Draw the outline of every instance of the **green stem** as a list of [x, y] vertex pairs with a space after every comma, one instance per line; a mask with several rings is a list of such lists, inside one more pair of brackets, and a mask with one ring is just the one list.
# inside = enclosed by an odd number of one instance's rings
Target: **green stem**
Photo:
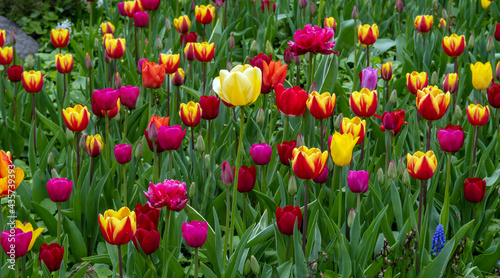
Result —
[[153, 160], [153, 182], [158, 182], [157, 169], [157, 149], [156, 142], [153, 142], [154, 162]]
[[62, 202], [58, 202], [57, 204], [58, 210], [58, 218], [57, 235], [57, 243], [61, 244], [61, 234], [62, 216]]
[[169, 150], [169, 179], [172, 180], [173, 178], [172, 164], [173, 160], [173, 154], [172, 150]]
[[449, 189], [451, 177], [451, 153], [448, 153], [447, 169], [445, 193], [444, 199], [443, 210], [441, 216], [441, 221], [439, 221], [443, 224], [445, 231], [445, 236], [448, 230], [449, 216]]
[[385, 185], [386, 191], [388, 188], [388, 168], [389, 158], [390, 152], [389, 154], [390, 148], [390, 135], [389, 131], [386, 130], [386, 147], [385, 164]]
[[341, 166], [334, 165], [334, 170], [331, 185], [331, 190], [329, 202], [330, 209], [330, 213], [329, 214], [332, 219], [334, 207], [334, 198], [335, 184], [338, 178], [338, 168]]
[[266, 167], [265, 165], [261, 165], [261, 182], [262, 186], [261, 190], [263, 194], [267, 194], [268, 190], [267, 184], [266, 173]]
[[123, 186], [124, 202], [124, 206], [127, 206], [127, 180], [126, 169], [125, 164], [122, 165], [123, 177]]
[[353, 79], [353, 84], [352, 91], [355, 91], [356, 85], [356, 81], [357, 75], [356, 71], [357, 61], [357, 43], [358, 37], [357, 39], [356, 18], [354, 21], [354, 56]]
[[338, 215], [338, 224], [339, 228], [341, 227], [342, 215], [342, 194], [343, 196], [342, 187], [342, 182], [339, 182], [339, 193], [337, 197], [338, 198], [339, 198]]
[[[291, 244], [292, 236], [287, 236], [286, 254], [286, 259], [288, 260], [291, 258], [289, 257]], [[295, 230], [295, 225], [294, 228]]]
[[[229, 186], [226, 186], [226, 223], [225, 230], [226, 230], [224, 242], [224, 249], [223, 253], [224, 261], [225, 262], [226, 262], [227, 251], [229, 235], [228, 228], [229, 230], [230, 211], [230, 195]], [[226, 263], [225, 264], [224, 262], [224, 269], [225, 271]]]
[[307, 216], [308, 196], [308, 181], [310, 180], [305, 180], [305, 188], [304, 207], [303, 219], [302, 230], [302, 245], [303, 253], [305, 256], [306, 251], [306, 247], [307, 229]]
[[474, 168], [476, 163], [476, 155], [477, 147], [478, 137], [478, 133], [479, 131], [477, 126], [475, 126], [474, 129], [475, 136], [473, 150], [473, 157], [472, 164], [470, 170], [470, 176], [472, 176], [474, 172]]
[[125, 108], [125, 115], [124, 130], [123, 139], [123, 143], [126, 143], [127, 126], [128, 120], [128, 114], [129, 112], [127, 108]]
[[208, 138], [207, 141], [208, 139], [208, 144], [207, 144], [208, 146], [207, 153], [210, 154], [211, 146], [211, 128], [212, 122], [210, 119], [208, 122], [208, 127], [207, 134]]
[[15, 261], [15, 277], [20, 277], [19, 274], [19, 258], [16, 258]]
[[360, 198], [361, 199], [360, 197], [361, 193], [358, 193], [356, 197], [357, 197], [357, 211], [359, 216], [360, 212], [360, 208], [361, 202]]
[[109, 164], [110, 147], [109, 130], [109, 112], [110, 111], [106, 110], [105, 114], [105, 118], [106, 136], [106, 156], [105, 156], [108, 163]]
[[243, 209], [242, 220], [243, 230], [246, 230], [246, 221], [247, 223], [246, 218], [246, 194], [244, 193], [242, 194], [243, 200]]
[[283, 116], [285, 117], [284, 129], [283, 136], [283, 141], [286, 141], [288, 139], [289, 129], [289, 116], [287, 115]]
[[167, 259], [168, 239], [169, 221], [170, 212], [165, 206], [165, 224], [163, 238], [164, 236], [164, 266], [163, 266], [165, 270], [166, 266], [166, 261], [167, 263], [166, 257]]
[[195, 248], [195, 259], [194, 257], [195, 263], [195, 270], [194, 277], [197, 278], [198, 278], [198, 249], [200, 248]]
[[321, 21], [322, 11], [324, 0], [320, 0], [319, 9], [318, 22], [318, 26], [322, 25], [321, 24]]
[[151, 112], [152, 102], [153, 93], [152, 95], [152, 89], [150, 89], [149, 103], [148, 110], [148, 115], [149, 115], [148, 119], [151, 119], [152, 111]]

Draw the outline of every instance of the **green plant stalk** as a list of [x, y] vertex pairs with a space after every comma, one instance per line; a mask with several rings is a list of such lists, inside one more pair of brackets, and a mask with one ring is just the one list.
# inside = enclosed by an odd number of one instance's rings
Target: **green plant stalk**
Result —
[[126, 143], [127, 128], [128, 118], [128, 114], [129, 112], [127, 108], [125, 108], [125, 117], [124, 128], [123, 139], [123, 143]]
[[262, 111], [265, 116], [264, 117], [264, 122], [262, 126], [262, 131], [265, 139], [267, 134], [265, 133], [267, 129], [265, 129], [267, 121], [267, 112], [268, 98], [267, 94], [263, 94], [263, 100]]
[[165, 224], [163, 238], [164, 236], [163, 244], [164, 242], [164, 264], [166, 264], [162, 267], [165, 269], [167, 268], [165, 267], [167, 262], [166, 258], [167, 258], [168, 241], [168, 237], [169, 223], [170, 212], [165, 206]]
[[173, 178], [173, 172], [172, 168], [173, 156], [172, 150], [169, 150], [169, 179], [172, 180]]
[[242, 194], [243, 200], [243, 207], [242, 222], [243, 230], [246, 230], [246, 221], [247, 223], [246, 218], [246, 194], [244, 193]]
[[[33, 129], [33, 137], [34, 149], [35, 159], [37, 156], [37, 150], [36, 133], [36, 117], [35, 100], [35, 94], [31, 94], [32, 96], [32, 111]], [[36, 163], [36, 158], [35, 161]]]
[[444, 198], [443, 210], [441, 214], [441, 221], [439, 221], [443, 224], [445, 232], [444, 234], [446, 235], [448, 231], [449, 215], [449, 189], [451, 177], [451, 153], [448, 153], [447, 169], [445, 193]]
[[266, 167], [265, 165], [261, 165], [261, 183], [262, 185], [261, 190], [263, 194], [267, 194], [268, 190], [266, 175]]
[[[224, 259], [226, 258], [227, 254], [228, 241], [229, 235], [228, 230], [229, 226], [230, 214], [230, 197], [229, 186], [226, 186], [226, 224], [225, 228], [226, 230], [224, 242], [224, 251], [223, 255]], [[225, 271], [226, 264], [225, 262], [223, 265]]]
[[[289, 260], [290, 258], [289, 253], [290, 255], [290, 251], [292, 236], [287, 236], [286, 252], [286, 260]], [[295, 226], [294, 227], [295, 229]]]
[[360, 213], [361, 200], [360, 200], [361, 198], [360, 197], [361, 193], [357, 193], [359, 194], [356, 194], [357, 200], [357, 211], [359, 215]]
[[356, 23], [356, 19], [354, 19], [354, 58], [353, 77], [353, 84], [352, 91], [355, 91], [356, 85], [356, 79], [357, 75], [356, 71], [357, 61], [357, 40], [358, 38], [356, 32], [357, 34]]
[[200, 248], [195, 248], [195, 259], [194, 257], [195, 263], [195, 270], [194, 277], [197, 278], [198, 278], [198, 249]]
[[208, 123], [207, 135], [208, 139], [207, 137], [208, 144], [207, 144], [208, 146], [207, 153], [210, 154], [211, 147], [211, 143], [212, 139], [211, 130], [212, 120], [209, 120]]
[[15, 277], [19, 277], [19, 258], [16, 258], [15, 261]]
[[321, 142], [320, 143], [322, 153], [324, 149], [324, 128], [325, 130], [323, 123], [323, 119], [321, 119], [320, 122], [320, 137]]
[[342, 215], [342, 186], [342, 182], [339, 182], [339, 193], [338, 198], [340, 198], [339, 202], [338, 211], [338, 224], [339, 228], [341, 227]]
[[370, 56], [369, 52], [370, 46], [368, 45], [367, 44], [366, 51], [367, 67], [371, 66], [370, 65]]
[[388, 183], [388, 167], [390, 151], [390, 131], [386, 130], [386, 146], [385, 165], [385, 187], [387, 191], [389, 186]]
[[334, 170], [331, 185], [331, 191], [330, 195], [329, 204], [330, 210], [329, 215], [332, 219], [333, 214], [334, 204], [334, 194], [333, 194], [335, 190], [335, 184], [338, 178], [338, 168], [341, 166], [334, 165]]
[[117, 246], [118, 250], [119, 268], [119, 272], [120, 278], [123, 278], [123, 273], [122, 256], [121, 245], [119, 245]]
[[235, 176], [233, 190], [233, 203], [232, 205], [233, 209], [231, 214], [231, 218], [230, 239], [230, 247], [229, 252], [231, 252], [233, 248], [233, 243], [234, 223], [235, 215], [237, 208], [236, 200], [237, 194], [237, 187], [239, 175], [239, 170], [241, 163], [241, 156], [242, 150], [241, 152], [243, 145], [244, 119], [244, 106], [240, 106], [240, 114], [241, 112], [240, 119], [240, 130], [237, 155], [235, 171]]
[[474, 168], [476, 165], [476, 155], [477, 147], [478, 137], [479, 129], [478, 131], [478, 126], [475, 126], [474, 129], [474, 133], [475, 139], [474, 137], [473, 155], [472, 164], [470, 170], [470, 176], [472, 176], [474, 172]]
[[283, 141], [286, 141], [288, 138], [290, 125], [289, 122], [289, 117], [288, 115], [284, 115], [285, 119], [284, 128], [283, 137]]
[[318, 21], [318, 26], [321, 26], [321, 22], [322, 10], [324, 2], [324, 0], [320, 0], [319, 8]]
[[109, 130], [109, 112], [110, 111], [106, 110], [105, 115], [105, 119], [106, 137], [106, 151], [105, 149], [106, 154], [105, 155], [107, 163], [109, 164], [110, 160], [110, 147]]
[[158, 159], [157, 154], [157, 147], [155, 142], [153, 142], [154, 162], [153, 160], [153, 179], [155, 183], [157, 183], [159, 178], [158, 173], [158, 167], [157, 163]]
[[305, 256], [306, 251], [306, 247], [307, 229], [307, 215], [308, 195], [308, 181], [310, 180], [305, 180], [305, 188], [304, 207], [303, 221], [302, 228], [302, 245], [303, 253]]
[[148, 111], [148, 119], [151, 119], [152, 111], [151, 112], [152, 102], [153, 93], [152, 95], [152, 89], [150, 88], [149, 102]]
[[126, 169], [125, 164], [122, 165], [123, 177], [123, 185], [124, 201], [124, 206], [127, 206], [127, 180]]
[[[497, 139], [496, 148], [498, 149], [500, 145], [500, 135], [499, 116], [499, 112], [500, 108], [496, 108], [496, 113], [495, 117], [496, 121]], [[496, 159], [494, 163], [498, 163], [498, 152], [495, 152], [495, 157]]]
[[76, 148], [75, 146], [76, 152], [77, 168], [76, 179], [77, 177], [77, 181], [79, 176], [80, 170], [80, 148], [79, 144], [80, 138], [80, 132], [76, 132], [76, 138], [75, 142]]
[[58, 210], [58, 218], [57, 235], [57, 243], [60, 244], [61, 244], [61, 234], [62, 216], [62, 202], [58, 202], [57, 204]]

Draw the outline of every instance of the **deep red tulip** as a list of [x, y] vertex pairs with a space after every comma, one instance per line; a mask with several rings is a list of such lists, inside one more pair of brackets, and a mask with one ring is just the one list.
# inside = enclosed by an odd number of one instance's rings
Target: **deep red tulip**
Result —
[[486, 181], [480, 178], [474, 177], [476, 178], [467, 178], [463, 186], [464, 190], [465, 199], [469, 202], [473, 203], [477, 203], [481, 202], [484, 198], [485, 197], [486, 185]]
[[[255, 184], [256, 178], [256, 168], [253, 166], [247, 167], [249, 166], [243, 165], [239, 168], [239, 175], [237, 188], [238, 192], [243, 193], [248, 192], [252, 190]], [[233, 176], [235, 172], [235, 166], [233, 169]]]
[[197, 41], [198, 34], [195, 32], [191, 32], [189, 33], [180, 35], [180, 39], [181, 45], [184, 45], [191, 42], [196, 43]]
[[403, 110], [396, 110], [398, 111], [390, 112], [384, 112], [382, 116], [375, 115], [375, 117], [379, 118], [383, 121], [382, 122], [380, 126], [381, 131], [385, 132], [385, 130], [390, 130], [393, 136], [398, 135], [401, 131], [402, 125], [404, 124], [408, 124], [405, 120], [404, 122], [405, 115], [405, 111]]
[[58, 243], [53, 243], [49, 245], [45, 243], [41, 246], [40, 251], [39, 260], [41, 265], [43, 260], [43, 262], [47, 267], [50, 272], [56, 271], [60, 269], [61, 263], [63, 259], [64, 251], [64, 246], [61, 247]]
[[278, 84], [275, 88], [276, 99], [276, 103], [279, 111], [284, 114], [290, 116], [298, 116], [303, 114], [306, 107], [306, 103], [308, 96], [307, 92], [301, 88], [297, 86], [290, 88], [285, 89], [282, 84]]
[[289, 142], [283, 141], [281, 145], [277, 142], [277, 149], [280, 161], [283, 165], [289, 166], [290, 165], [290, 161], [292, 158], [292, 152], [293, 150], [296, 146], [296, 140], [293, 140]]
[[141, 3], [144, 10], [148, 10], [151, 11], [156, 10], [159, 6], [161, 1], [159, 0], [140, 0]]
[[278, 206], [276, 213], [276, 223], [280, 232], [286, 235], [292, 235], [295, 229], [294, 230], [295, 222], [298, 230], [302, 220], [302, 213], [299, 206], [294, 207], [289, 205], [282, 208]]
[[148, 203], [146, 203], [143, 207], [141, 204], [137, 203], [135, 209], [136, 216], [137, 228], [145, 228], [150, 227], [152, 224], [155, 230], [156, 228], [157, 230], [159, 219], [161, 209], [153, 207]]
[[201, 107], [202, 112], [201, 117], [203, 119], [207, 120], [211, 120], [217, 118], [219, 111], [220, 103], [220, 99], [215, 96], [201, 96], [200, 99], [199, 104]]
[[22, 66], [18, 65], [14, 65], [7, 68], [7, 70], [8, 80], [9, 78], [10, 82], [20, 82], [22, 78], [23, 68]]
[[500, 23], [496, 23], [495, 27], [495, 31], [494, 36], [497, 41], [500, 41]]
[[492, 83], [488, 89], [487, 88], [487, 93], [488, 101], [491, 106], [495, 108], [500, 108], [500, 85], [494, 82], [492, 82]]
[[139, 250], [138, 246], [138, 242], [143, 252], [147, 255], [149, 255], [155, 252], [159, 247], [161, 238], [159, 233], [157, 230], [153, 229], [137, 228], [135, 235], [133, 239], [133, 243], [136, 249]]
[[149, 18], [149, 16], [147, 12], [143, 11], [139, 11], [139, 12], [134, 13], [133, 17], [135, 26], [140, 28], [144, 28], [148, 26]]
[[262, 71], [264, 70], [263, 63], [264, 62], [266, 62], [268, 65], [272, 60], [272, 55], [269, 56], [263, 53], [261, 53], [252, 58], [249, 58], [249, 62], [251, 66], [256, 67], [257, 67]]

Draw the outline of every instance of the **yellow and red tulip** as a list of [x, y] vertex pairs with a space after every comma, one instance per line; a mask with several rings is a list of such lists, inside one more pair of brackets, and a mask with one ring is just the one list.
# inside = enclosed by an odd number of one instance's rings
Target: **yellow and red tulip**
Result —
[[62, 74], [70, 73], [72, 71], [74, 63], [73, 58], [74, 57], [70, 54], [64, 54], [66, 55], [61, 54], [57, 54], [55, 57], [56, 67], [57, 71]]
[[98, 157], [101, 152], [104, 146], [104, 144], [99, 134], [95, 135], [96, 136], [91, 135], [87, 136], [86, 143], [86, 150], [87, 154], [91, 157]]
[[363, 45], [367, 46], [371, 45], [376, 42], [377, 39], [379, 35], [379, 30], [377, 25], [376, 24], [370, 25], [366, 24], [364, 25], [360, 25], [358, 28], [358, 36], [359, 40]]
[[463, 52], [465, 49], [466, 44], [464, 35], [458, 36], [457, 34], [453, 34], [450, 36], [445, 36], [442, 41], [442, 46], [444, 51], [448, 56], [453, 57], [460, 56]]
[[488, 122], [490, 113], [489, 108], [487, 105], [483, 107], [482, 105], [475, 103], [473, 104], [469, 104], [466, 110], [467, 117], [470, 124], [474, 126], [484, 126]]
[[377, 93], [375, 90], [371, 91], [367, 88], [363, 88], [360, 92], [356, 91], [350, 95], [350, 106], [353, 111], [357, 116], [362, 117], [371, 117], [375, 112], [377, 108]]
[[180, 106], [180, 109], [179, 114], [184, 125], [191, 127], [195, 127], [196, 126], [200, 123], [202, 112], [201, 108], [199, 104], [192, 101], [191, 101], [186, 104], [182, 103]]
[[330, 28], [334, 30], [335, 33], [337, 28], [337, 23], [334, 17], [326, 17], [324, 20], [324, 28]]
[[135, 13], [143, 11], [143, 9], [140, 1], [135, 0], [133, 1], [128, 1], [124, 2], [124, 9], [128, 17], [133, 19]]
[[175, 86], [180, 86], [184, 84], [185, 78], [184, 71], [182, 68], [178, 68], [177, 71], [171, 74], [172, 84]]
[[189, 30], [191, 25], [191, 22], [188, 16], [187, 15], [183, 15], [178, 18], [175, 18], [174, 21], [174, 25], [178, 32], [182, 34], [185, 34], [190, 31]]
[[354, 138], [358, 138], [356, 145], [360, 144], [364, 140], [366, 127], [366, 121], [361, 119], [358, 117], [354, 117], [351, 119], [344, 117], [341, 124], [340, 129], [340, 134], [352, 134]]
[[210, 24], [213, 20], [215, 16], [215, 7], [209, 4], [210, 5], [205, 6], [205, 5], [198, 6], [198, 4], [195, 8], [195, 12], [196, 20], [201, 24]]
[[475, 89], [480, 90], [486, 90], [489, 86], [493, 78], [493, 74], [492, 69], [490, 62], [488, 62], [484, 64], [480, 62], [476, 62], [475, 65], [471, 64], [470, 67], [472, 74], [472, 83]]
[[393, 77], [392, 67], [392, 63], [393, 62], [389, 61], [383, 64], [382, 63], [381, 71], [381, 75], [382, 79], [386, 81], [390, 81]]
[[0, 198], [7, 197], [15, 191], [22, 181], [24, 177], [24, 173], [22, 169], [18, 168], [13, 165], [12, 160], [11, 154], [9, 151], [5, 152], [2, 150], [0, 150]]
[[445, 19], [444, 18], [440, 18], [438, 26], [438, 28], [443, 28], [443, 30], [445, 30], [447, 26], [447, 23]]
[[99, 217], [99, 223], [103, 237], [109, 244], [116, 245], [120, 245], [127, 244], [134, 237], [136, 230], [137, 226], [136, 221], [136, 215], [134, 211], [130, 211], [129, 207], [123, 207], [117, 211], [112, 210], [112, 209], [105, 211], [104, 215], [100, 214]]
[[411, 155], [409, 152], [407, 155], [407, 169], [410, 175], [414, 178], [420, 180], [426, 180], [431, 178], [435, 172], [437, 168], [437, 160], [434, 152], [431, 150], [426, 153], [419, 151]]
[[116, 39], [109, 38], [105, 40], [105, 44], [106, 52], [109, 57], [113, 59], [119, 59], [124, 55], [126, 47], [125, 39], [120, 38]]
[[13, 59], [13, 48], [8, 46], [7, 46], [0, 48], [0, 65], [6, 66], [10, 64], [12, 64], [11, 63]]
[[330, 150], [333, 162], [338, 166], [342, 167], [347, 165], [351, 162], [352, 156], [352, 152], [355, 145], [360, 141], [358, 137], [354, 137], [351, 133], [347, 133], [341, 134], [336, 132], [330, 137], [329, 144]]
[[445, 78], [443, 82], [443, 91], [445, 92], [449, 92], [452, 94], [456, 92], [458, 87], [458, 74], [454, 73], [448, 73]]
[[103, 35], [108, 33], [113, 34], [115, 30], [115, 27], [111, 22], [107, 21], [109, 22], [105, 22], [101, 23], [101, 34]]
[[419, 33], [428, 33], [432, 27], [433, 21], [433, 16], [431, 15], [418, 15], [420, 16], [416, 16], [414, 23], [415, 28], [416, 28]]
[[74, 107], [70, 107], [62, 111], [63, 118], [68, 129], [74, 132], [81, 132], [86, 129], [87, 125], [88, 125], [89, 121], [90, 114], [89, 114], [87, 106], [83, 106], [79, 104]]
[[189, 61], [194, 61], [196, 58], [196, 53], [195, 55], [196, 49], [196, 43], [194, 42], [188, 42], [184, 48], [185, 59]]
[[23, 73], [21, 79], [24, 89], [29, 93], [37, 93], [41, 91], [43, 87], [43, 76], [41, 72], [40, 71], [36, 71], [30, 70], [29, 72], [25, 71]]
[[161, 65], [165, 65], [166, 73], [167, 74], [172, 74], [176, 72], [179, 66], [180, 62], [180, 55], [178, 54], [165, 54], [161, 53], [159, 59], [159, 64]]
[[320, 95], [317, 91], [313, 91], [308, 97], [307, 102], [306, 100], [306, 105], [312, 116], [316, 119], [324, 119], [329, 118], [332, 114], [334, 110], [336, 102], [336, 95], [333, 93], [331, 96], [330, 93], [326, 92]]
[[451, 97], [449, 92], [444, 93], [436, 86], [429, 86], [417, 92], [417, 96], [416, 103], [417, 109], [422, 117], [427, 120], [437, 120], [441, 119], [447, 110], [449, 106]]
[[428, 74], [425, 72], [420, 72], [413, 71], [411, 74], [407, 73], [406, 76], [407, 86], [410, 92], [411, 93], [416, 95], [418, 91], [428, 86]]
[[51, 41], [54, 47], [59, 48], [61, 48], [66, 47], [69, 41], [70, 33], [68, 29], [64, 29], [61, 28], [57, 29], [52, 29], [51, 32]]
[[292, 168], [296, 176], [301, 179], [306, 180], [310, 180], [314, 179], [320, 175], [324, 168], [326, 164], [328, 157], [328, 151], [321, 152], [318, 148], [311, 148], [309, 149], [305, 146], [301, 146], [301, 147], [293, 149], [292, 154]]
[[3, 47], [5, 43], [6, 39], [6, 34], [5, 30], [0, 29], [0, 47]]
[[195, 56], [198, 61], [203, 62], [209, 62], [213, 59], [215, 50], [215, 43], [210, 44], [206, 42], [201, 42], [203, 43], [196, 43], [195, 46]]

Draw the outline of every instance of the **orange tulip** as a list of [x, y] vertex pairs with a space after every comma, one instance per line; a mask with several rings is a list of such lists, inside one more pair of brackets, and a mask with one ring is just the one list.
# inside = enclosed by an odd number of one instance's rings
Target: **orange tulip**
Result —
[[189, 30], [191, 25], [191, 22], [188, 16], [187, 15], [183, 15], [178, 18], [175, 18], [174, 21], [174, 25], [178, 32], [182, 34], [185, 34], [190, 31]]
[[195, 8], [195, 12], [196, 20], [201, 24], [210, 24], [213, 20], [215, 16], [215, 7], [209, 4], [210, 5], [204, 6], [206, 5], [196, 6]]
[[352, 134], [354, 138], [358, 138], [356, 145], [357, 145], [361, 144], [365, 137], [366, 121], [362, 120], [358, 117], [354, 117], [351, 119], [344, 117], [341, 124], [340, 130], [340, 134], [346, 134], [344, 133]]
[[161, 87], [163, 82], [166, 75], [166, 70], [164, 65], [159, 65], [153, 62], [145, 61], [144, 61], [142, 65], [142, 77], [143, 85], [147, 88], [153, 88], [153, 89]]
[[446, 94], [442, 91], [436, 86], [429, 86], [417, 92], [417, 96], [416, 103], [417, 109], [423, 118], [430, 121], [434, 120], [438, 120], [443, 117], [448, 108], [450, 101], [451, 97], [449, 92], [446, 92]]
[[117, 211], [111, 210], [107, 210], [104, 215], [100, 214], [99, 219], [100, 228], [104, 238], [109, 244], [116, 245], [120, 245], [127, 244], [134, 237], [136, 230], [136, 215], [134, 211], [130, 211], [129, 207], [123, 207]]
[[263, 77], [262, 82], [262, 88], [261, 93], [265, 94], [270, 92], [278, 84], [283, 83], [286, 77], [287, 73], [287, 65], [282, 65], [280, 60], [276, 62], [274, 61], [270, 61], [269, 64], [264, 61], [263, 64], [263, 69], [262, 73]]
[[113, 39], [109, 38], [105, 40], [105, 44], [106, 52], [110, 58], [115, 59], [119, 59], [124, 55], [126, 46], [125, 41], [126, 40], [121, 38], [115, 39]]
[[1, 48], [0, 49], [0, 65], [6, 66], [10, 64], [12, 64], [11, 63], [13, 59], [13, 48], [11, 47], [6, 46]]
[[111, 22], [107, 21], [109, 22], [105, 22], [101, 23], [101, 34], [103, 35], [107, 33], [113, 34], [115, 30], [115, 27]]
[[473, 104], [469, 104], [466, 110], [467, 117], [470, 124], [474, 126], [484, 126], [488, 122], [490, 113], [489, 108], [487, 105], [483, 107], [482, 105], [475, 103]]
[[412, 155], [408, 153], [407, 156], [407, 169], [410, 175], [414, 178], [420, 180], [426, 180], [431, 178], [435, 172], [437, 168], [437, 160], [434, 152], [431, 150], [426, 153], [419, 151]]
[[377, 91], [371, 91], [367, 88], [363, 88], [360, 92], [354, 91], [350, 96], [350, 106], [353, 111], [357, 116], [362, 117], [371, 117], [375, 112], [377, 108]]
[[192, 101], [191, 101], [187, 104], [181, 103], [180, 108], [179, 114], [184, 125], [191, 127], [195, 127], [196, 126], [200, 123], [202, 112], [202, 110], [199, 104]]
[[293, 149], [292, 154], [292, 168], [296, 176], [301, 179], [308, 180], [314, 179], [318, 177], [321, 173], [326, 164], [328, 158], [328, 154], [327, 150], [322, 153], [319, 149], [315, 148], [308, 149], [306, 146], [301, 146], [301, 147]]
[[418, 90], [420, 90], [428, 86], [428, 74], [425, 72], [421, 72], [419, 73], [415, 71], [414, 71], [410, 74], [408, 73], [406, 74], [407, 86], [410, 92], [411, 93], [416, 95]]
[[70, 107], [66, 109], [63, 109], [62, 113], [64, 121], [68, 129], [74, 132], [81, 132], [86, 129], [89, 122], [89, 118], [90, 114], [89, 114], [87, 106], [83, 106], [79, 104], [74, 107]]
[[0, 150], [0, 198], [6, 197], [13, 193], [18, 187], [22, 181], [24, 177], [24, 173], [22, 169], [17, 168], [13, 165], [12, 160], [11, 154], [9, 151], [5, 152], [2, 150]]
[[159, 59], [159, 64], [161, 65], [165, 65], [166, 73], [168, 74], [172, 74], [176, 72], [179, 66], [180, 62], [180, 55], [178, 54], [165, 54], [161, 53]]
[[195, 56], [198, 61], [203, 62], [209, 62], [213, 59], [215, 50], [215, 43], [210, 44], [206, 42], [201, 42], [203, 43], [196, 43], [195, 46]]
[[55, 57], [56, 67], [57, 71], [62, 74], [70, 73], [72, 71], [74, 62], [73, 61], [73, 56], [70, 54], [64, 54], [66, 55], [61, 54], [57, 54]]
[[419, 33], [428, 33], [430, 30], [432, 26], [433, 22], [433, 16], [431, 15], [420, 15], [422, 16], [418, 16], [415, 18], [414, 25], [415, 27]]
[[324, 119], [329, 118], [332, 114], [334, 110], [336, 102], [336, 95], [334, 94], [330, 95], [330, 93], [326, 92], [320, 95], [317, 91], [313, 91], [309, 96], [306, 102], [306, 105], [312, 116], [316, 119]]
[[41, 91], [43, 87], [43, 76], [41, 72], [39, 71], [34, 71], [32, 70], [28, 72], [27, 71], [23, 72], [21, 79], [24, 89], [29, 93], [37, 93]]
[[127, 17], [128, 17], [133, 19], [135, 13], [143, 11], [143, 9], [140, 1], [135, 0], [133, 1], [128, 1], [124, 2], [124, 8], [127, 15]]
[[375, 43], [379, 35], [379, 30], [377, 25], [376, 24], [370, 25], [366, 24], [364, 25], [360, 25], [358, 28], [358, 37], [360, 42], [366, 46], [373, 45], [371, 44]]
[[466, 44], [464, 35], [459, 36], [455, 34], [450, 35], [452, 36], [445, 36], [442, 41], [442, 46], [444, 51], [448, 56], [453, 57], [460, 56], [463, 52], [465, 49]]
[[57, 29], [52, 29], [51, 32], [51, 41], [54, 47], [58, 48], [62, 48], [67, 46], [69, 41], [70, 33], [69, 29], [64, 29], [61, 28]]

